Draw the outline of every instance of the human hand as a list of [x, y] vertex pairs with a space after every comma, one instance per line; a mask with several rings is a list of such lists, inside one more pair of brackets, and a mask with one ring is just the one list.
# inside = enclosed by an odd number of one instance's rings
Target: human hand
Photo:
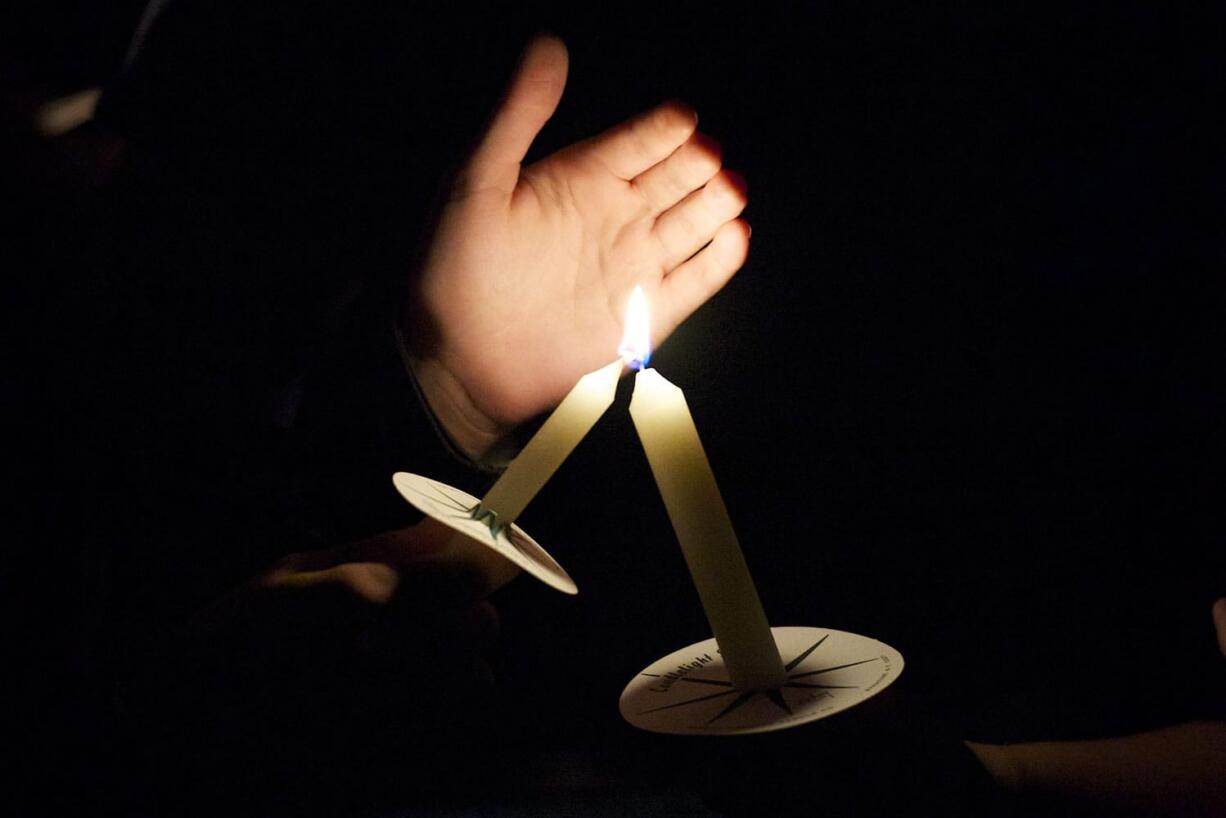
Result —
[[[155, 688], [165, 701], [152, 706], [147, 742], [164, 791], [158, 794], [178, 815], [242, 793], [244, 810], [265, 797], [277, 805], [270, 812], [334, 813], [353, 810], [355, 794], [403, 786], [421, 795], [434, 787], [467, 786], [482, 749], [478, 737], [497, 707], [489, 651], [498, 627], [497, 614], [483, 595], [480, 579], [448, 557], [449, 529], [429, 520], [417, 526], [332, 548], [289, 555], [194, 618], [189, 638], [163, 655], [157, 671], [167, 675]], [[286, 797], [303, 798], [303, 807], [286, 808]]]
[[567, 71], [566, 47], [555, 37], [539, 36], [530, 43], [482, 140], [455, 182], [424, 260], [410, 317], [411, 356], [416, 377], [453, 440], [470, 454], [479, 455], [508, 431], [558, 402], [581, 376], [614, 358], [630, 291], [641, 284], [652, 307], [653, 342], [658, 343], [730, 279], [746, 258], [750, 230], [738, 216], [746, 204], [744, 183], [737, 175], [722, 171], [718, 147], [695, 130], [696, 114], [678, 103], [665, 103], [596, 137], [571, 146], [529, 166], [520, 163], [561, 98]]
[[[1000, 745], [966, 742], [999, 786], [1009, 791], [1034, 795], [1081, 807], [1092, 804], [1125, 814], [1211, 816], [1226, 815], [1226, 721], [1198, 721], [1182, 723], [1130, 735], [1084, 741], [1051, 741]], [[1211, 608], [1220, 653], [1226, 658], [1226, 598], [1219, 598]]]
[[487, 655], [498, 629], [497, 612], [485, 597], [484, 579], [469, 566], [455, 563], [448, 555], [449, 529], [429, 519], [415, 526], [327, 549], [291, 554], [195, 617], [193, 631], [220, 667], [228, 668], [258, 687], [280, 689], [279, 701], [307, 713], [313, 708], [310, 700], [317, 690], [349, 690], [344, 699], [379, 703], [379, 707], [439, 707], [443, 698], [487, 689], [493, 680]]
[[194, 617], [193, 630], [207, 635], [244, 628], [265, 632], [270, 643], [284, 644], [286, 636], [318, 641], [322, 634], [316, 629], [300, 627], [310, 619], [334, 637], [363, 640], [374, 623], [394, 607], [413, 608], [415, 621], [408, 623], [415, 629], [443, 631], [466, 638], [448, 643], [477, 656], [497, 630], [497, 612], [484, 596], [489, 587], [475, 566], [455, 563], [448, 548], [452, 531], [428, 518], [413, 527], [383, 533], [370, 538], [325, 549], [292, 553]]

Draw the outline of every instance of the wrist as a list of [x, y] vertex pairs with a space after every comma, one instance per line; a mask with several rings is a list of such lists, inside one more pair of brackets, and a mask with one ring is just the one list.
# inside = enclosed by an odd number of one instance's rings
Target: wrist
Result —
[[461, 453], [473, 461], [481, 461], [484, 457], [505, 434], [504, 430], [480, 411], [457, 378], [437, 359], [408, 356], [407, 365], [440, 430]]
[[417, 354], [407, 341], [406, 335], [398, 323], [394, 327], [396, 341], [405, 370], [412, 380], [440, 432], [457, 452], [471, 461], [478, 462], [506, 435], [506, 430], [480, 411], [463, 385], [440, 360], [435, 357]]

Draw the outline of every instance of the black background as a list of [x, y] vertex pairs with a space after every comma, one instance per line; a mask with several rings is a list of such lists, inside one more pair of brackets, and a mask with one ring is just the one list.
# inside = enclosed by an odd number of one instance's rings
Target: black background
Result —
[[[240, 9], [181, 3], [147, 47], [142, 68], [117, 81], [103, 113], [138, 146], [148, 146], [235, 210], [201, 208], [191, 219], [219, 259], [256, 257], [270, 271], [243, 308], [208, 320], [204, 331], [241, 337], [264, 310], [287, 337], [315, 297], [360, 280], [372, 293], [396, 293], [440, 177], [464, 156], [527, 34], [542, 27], [564, 36], [571, 50], [570, 80], [562, 105], [533, 150], [542, 156], [668, 97], [687, 100], [749, 184], [752, 249], [743, 271], [659, 350], [653, 365], [685, 390], [772, 622], [864, 631], [900, 648], [908, 660], [907, 683], [963, 736], [1002, 740], [1110, 734], [1204, 714], [1221, 676], [1207, 609], [1226, 589], [1223, 561], [1223, 436], [1221, 21], [1212, 15], [1120, 4], [1038, 13], [1015, 8], [923, 10], [875, 6], [720, 10], [700, 5], [582, 11], [547, 3], [424, 11], [382, 4]], [[614, 696], [635, 670], [708, 633], [626, 413], [627, 382], [617, 404], [534, 503], [522, 522], [575, 576], [582, 595], [567, 600], [523, 579], [495, 599], [503, 613], [505, 674], [534, 707], [562, 696], [581, 714], [558, 731], [619, 733]], [[63, 89], [113, 77], [127, 42], [84, 33], [123, 31], [135, 11], [121, 8], [86, 26], [95, 9], [70, 3], [26, 13], [29, 35], [13, 53], [37, 84]], [[68, 340], [30, 318], [31, 361], [58, 361]], [[45, 191], [30, 183], [34, 230], [61, 235]], [[584, 669], [593, 685], [579, 692], [566, 674], [521, 681], [555, 660]], [[357, 482], [378, 494], [390, 520], [400, 513], [379, 469]], [[30, 285], [39, 304], [64, 295], [61, 277]], [[46, 33], [68, 30], [74, 50]]]

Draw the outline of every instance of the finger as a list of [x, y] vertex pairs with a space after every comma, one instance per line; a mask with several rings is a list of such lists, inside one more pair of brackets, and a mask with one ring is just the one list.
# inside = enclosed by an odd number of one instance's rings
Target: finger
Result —
[[287, 557], [277, 566], [277, 570], [304, 571], [317, 571], [348, 563], [379, 562], [394, 566], [414, 564], [435, 557], [445, 549], [450, 530], [441, 524], [427, 518], [413, 527], [380, 533], [367, 539], [345, 543], [327, 548], [292, 554]]
[[737, 217], [746, 206], [745, 182], [739, 174], [723, 171], [710, 180], [704, 187], [696, 191], [658, 217], [654, 231], [664, 251], [662, 262], [666, 270], [670, 270], [683, 262], [710, 242], [721, 226]]
[[586, 145], [597, 159], [615, 175], [626, 181], [633, 179], [667, 158], [693, 135], [697, 121], [697, 115], [692, 109], [679, 102], [667, 102], [614, 127], [593, 139]]
[[721, 168], [721, 151], [718, 143], [704, 134], [695, 132], [690, 139], [678, 148], [667, 158], [633, 180], [632, 185], [644, 198], [653, 214], [658, 214], [672, 207], [691, 193], [705, 185]]
[[519, 168], [535, 137], [556, 109], [566, 82], [568, 59], [566, 47], [560, 39], [551, 35], [538, 35], [528, 44], [482, 139], [467, 167], [462, 183], [479, 188], [494, 187], [503, 189], [510, 195], [518, 179]]
[[301, 590], [331, 586], [345, 589], [355, 596], [375, 604], [384, 605], [393, 598], [400, 583], [400, 573], [389, 565], [375, 562], [360, 563], [346, 563], [319, 570], [305, 571], [278, 571], [268, 575], [261, 584], [264, 588], [293, 589]]
[[747, 256], [751, 229], [745, 221], [737, 219], [723, 225], [717, 232], [709, 245], [664, 278], [660, 290], [665, 308], [661, 329], [665, 335], [678, 325], [723, 287], [742, 266]]

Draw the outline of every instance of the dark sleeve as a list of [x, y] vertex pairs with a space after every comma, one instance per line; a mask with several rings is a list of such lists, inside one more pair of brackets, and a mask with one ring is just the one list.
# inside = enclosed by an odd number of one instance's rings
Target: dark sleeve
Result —
[[322, 349], [303, 382], [300, 403], [288, 435], [292, 443], [291, 463], [298, 473], [292, 482], [299, 483], [304, 514], [309, 514], [328, 540], [343, 541], [406, 525], [419, 516], [395, 491], [390, 480], [394, 472], [407, 471], [426, 475], [479, 495], [493, 476], [457, 450], [437, 422], [401, 356], [393, 323], [383, 311], [355, 305], [338, 319], [342, 325], [327, 349]]

